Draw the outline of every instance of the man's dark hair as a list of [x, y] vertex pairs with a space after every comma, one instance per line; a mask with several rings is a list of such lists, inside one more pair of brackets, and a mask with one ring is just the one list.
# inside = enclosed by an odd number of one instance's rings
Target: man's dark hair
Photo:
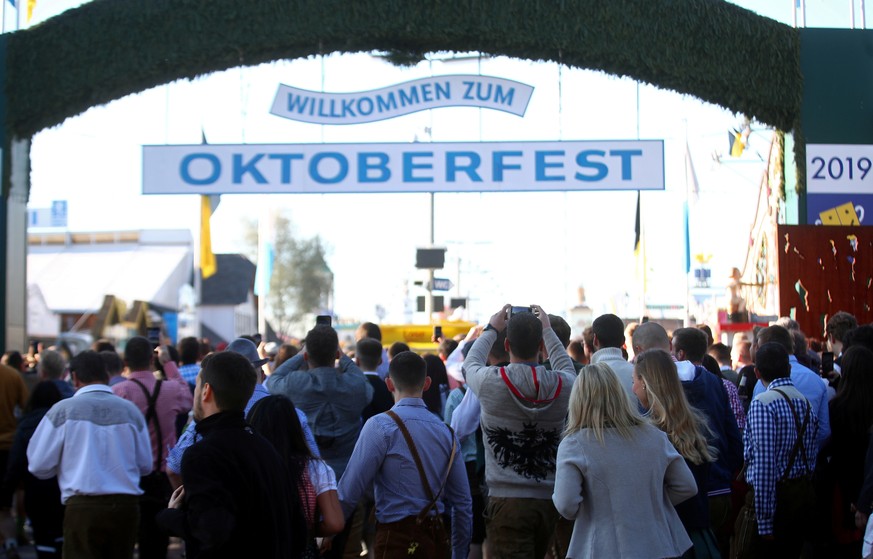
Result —
[[765, 344], [770, 343], [778, 343], [782, 345], [790, 355], [794, 353], [794, 342], [791, 334], [786, 328], [776, 325], [763, 328], [756, 334], [756, 342], [759, 348]]
[[337, 333], [332, 327], [325, 325], [317, 325], [307, 333], [305, 340], [305, 347], [309, 362], [310, 368], [333, 366], [339, 346]]
[[123, 361], [116, 351], [100, 351], [99, 354], [104, 363], [104, 365], [110, 378], [121, 374], [124, 367]]
[[863, 346], [873, 351], [873, 326], [865, 324], [848, 332], [845, 336], [845, 344], [844, 351], [850, 347], [855, 346]]
[[370, 338], [362, 338], [356, 343], [355, 350], [355, 357], [359, 360], [361, 368], [366, 371], [375, 371], [379, 365], [381, 359], [383, 347], [380, 341]]
[[689, 327], [687, 328], [681, 328], [674, 331], [672, 341], [674, 352], [684, 351], [686, 360], [696, 363], [700, 363], [707, 351], [708, 341], [705, 332], [697, 328]]
[[438, 351], [442, 356], [448, 357], [456, 349], [459, 344], [457, 341], [451, 338], [445, 338], [440, 342]]
[[720, 342], [716, 342], [708, 348], [707, 353], [715, 358], [720, 365], [731, 365], [731, 349], [726, 345]]
[[93, 342], [91, 349], [99, 353], [103, 351], [116, 351], [115, 345], [108, 339], [104, 338], [101, 338]]
[[151, 370], [152, 362], [154, 351], [151, 343], [147, 338], [140, 336], [135, 336], [129, 340], [125, 346], [124, 355], [124, 359], [130, 370], [135, 371]]
[[356, 330], [356, 339], [360, 339], [364, 337], [372, 338], [381, 341], [382, 339], [381, 329], [377, 324], [370, 322], [363, 322]]
[[506, 334], [510, 347], [510, 351], [518, 358], [529, 361], [536, 360], [543, 337], [541, 320], [530, 312], [513, 314], [507, 323]]
[[789, 332], [792, 338], [793, 349], [793, 353], [800, 363], [808, 368], [818, 371], [818, 368], [814, 368], [808, 352], [808, 342], [806, 336], [798, 329], [789, 329]]
[[857, 319], [850, 313], [843, 311], [839, 311], [829, 318], [826, 325], [826, 333], [831, 336], [838, 342], [843, 343], [845, 335], [851, 330], [858, 327]]
[[593, 344], [594, 336], [594, 332], [592, 327], [588, 326], [583, 330], [582, 337], [583, 346], [587, 349], [590, 354], [592, 354], [597, 351]]
[[422, 389], [427, 375], [427, 368], [424, 359], [412, 351], [406, 351], [398, 354], [392, 359], [389, 365], [389, 376], [393, 382], [397, 390], [405, 392], [413, 392]]
[[202, 361], [200, 374], [202, 383], [211, 385], [217, 407], [222, 411], [244, 411], [249, 400], [253, 393], [257, 379], [254, 369], [250, 361], [242, 355], [231, 351], [226, 351], [210, 355]]
[[711, 346], [714, 342], [713, 334], [711, 329], [708, 325], [704, 324], [700, 324], [695, 327], [706, 335], [707, 339], [707, 347]]
[[406, 343], [402, 342], [395, 342], [388, 348], [388, 353], [389, 359], [393, 359], [397, 355], [402, 352], [406, 351], [410, 351], [410, 347]]
[[596, 318], [592, 325], [592, 330], [598, 341], [601, 348], [620, 348], [625, 342], [624, 332], [625, 326], [623, 321], [617, 316], [613, 314], [605, 314]]
[[17, 370], [21, 370], [22, 366], [24, 362], [23, 357], [19, 351], [12, 350], [5, 353], [6, 363], [8, 366]]
[[[755, 366], [762, 379], [768, 383], [778, 378], [790, 377], [790, 373], [789, 352], [783, 344], [778, 342], [767, 342], [757, 348], [755, 362]], [[778, 327], [786, 332], [784, 328]]]
[[90, 384], [94, 383], [107, 384], [109, 380], [109, 376], [106, 370], [103, 360], [98, 353], [92, 350], [86, 350], [76, 355], [72, 360], [70, 364], [70, 371], [75, 374], [78, 381], [84, 384]]
[[196, 364], [200, 357], [200, 343], [195, 337], [185, 337], [180, 340], [178, 344], [178, 348], [180, 359], [182, 365], [189, 365]]
[[[489, 355], [492, 359], [494, 363], [508, 363], [510, 359], [509, 353], [506, 348], [505, 344], [507, 333], [507, 328], [502, 331], [497, 333], [496, 339], [489, 352]], [[468, 343], [465, 348], [472, 348], [473, 343]]]
[[568, 323], [560, 316], [549, 314], [550, 325], [561, 342], [562, 346], [566, 349], [570, 343], [571, 333], [571, 329]]
[[213, 351], [213, 347], [207, 338], [204, 338], [199, 341], [200, 345], [200, 361]]

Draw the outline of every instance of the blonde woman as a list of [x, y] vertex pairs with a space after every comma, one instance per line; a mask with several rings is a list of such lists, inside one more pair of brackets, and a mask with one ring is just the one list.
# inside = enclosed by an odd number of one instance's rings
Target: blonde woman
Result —
[[615, 373], [603, 362], [582, 368], [573, 386], [569, 404], [569, 417], [564, 439], [559, 444], [553, 501], [561, 516], [575, 521], [567, 559], [616, 558], [657, 559], [681, 556], [692, 544], [673, 506], [697, 494], [697, 486], [687, 465], [663, 432], [651, 425], [633, 408]]
[[[642, 352], [636, 357], [633, 390], [652, 423], [666, 434], [674, 447], [685, 460], [694, 477], [698, 487], [706, 488], [711, 464], [715, 459], [715, 449], [709, 446], [707, 440], [708, 429], [705, 417], [688, 403], [677, 373], [677, 368], [670, 355], [666, 351], [654, 349]], [[706, 491], [699, 491], [695, 497], [675, 506], [681, 520], [694, 546], [683, 557], [691, 559], [709, 559], [721, 557], [715, 537], [710, 527], [709, 505]]]

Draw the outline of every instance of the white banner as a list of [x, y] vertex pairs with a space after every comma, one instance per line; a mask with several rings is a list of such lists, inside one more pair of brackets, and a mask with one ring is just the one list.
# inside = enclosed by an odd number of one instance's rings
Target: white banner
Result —
[[496, 77], [473, 75], [445, 75], [414, 80], [375, 90], [346, 93], [326, 93], [307, 90], [280, 84], [270, 112], [278, 116], [308, 123], [342, 125], [366, 123], [397, 117], [428, 109], [463, 106], [488, 108], [507, 112], [520, 116], [524, 115], [534, 87], [518, 82]]
[[823, 194], [844, 193], [873, 194], [873, 149], [873, 145], [808, 144], [806, 148], [807, 192]]
[[143, 194], [303, 193], [539, 191], [609, 190], [663, 190], [665, 186], [663, 140], [640, 140], [636, 141], [602, 141], [338, 144], [143, 146]]

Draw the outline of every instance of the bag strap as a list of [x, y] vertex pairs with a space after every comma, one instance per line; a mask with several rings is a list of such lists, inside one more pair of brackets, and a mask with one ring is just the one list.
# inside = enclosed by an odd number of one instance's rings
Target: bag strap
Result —
[[403, 436], [412, 455], [421, 479], [422, 485], [430, 502], [418, 515], [418, 521], [423, 520], [431, 510], [435, 508], [438, 500], [444, 488], [451, 470], [457, 451], [457, 444], [454, 436], [454, 432], [451, 428], [447, 426], [452, 436], [452, 448], [449, 459], [448, 464], [439, 489], [435, 496], [426, 477], [421, 459], [411, 435], [402, 419], [392, 410], [389, 410], [384, 413], [392, 418], [398, 426]]
[[154, 471], [159, 471], [161, 463], [163, 459], [163, 439], [160, 424], [156, 412], [156, 403], [160, 391], [162, 380], [156, 380], [154, 392], [150, 394], [145, 386], [138, 380], [131, 378], [130, 380], [139, 386], [142, 390], [146, 397], [147, 403], [147, 410], [145, 415], [146, 423], [152, 421], [155, 427], [158, 444], [158, 454], [156, 458]]
[[805, 452], [801, 452], [803, 444], [803, 437], [809, 421], [811, 405], [807, 402], [805, 417], [802, 423], [790, 397], [784, 391], [774, 388], [773, 390], [781, 395], [787, 402], [792, 412], [797, 432], [797, 438], [791, 452], [788, 465], [784, 473], [780, 478], [780, 481], [786, 479], [794, 465], [798, 454], [801, 454], [806, 474], [809, 474], [809, 466], [807, 457]]

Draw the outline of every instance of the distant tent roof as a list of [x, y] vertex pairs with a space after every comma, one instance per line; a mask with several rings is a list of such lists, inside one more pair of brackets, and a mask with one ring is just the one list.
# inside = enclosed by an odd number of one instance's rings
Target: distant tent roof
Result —
[[256, 267], [248, 258], [239, 254], [216, 254], [217, 272], [201, 282], [201, 304], [206, 305], [237, 305], [247, 301], [249, 293], [253, 290]]
[[174, 231], [143, 231], [126, 233], [131, 239], [118, 242], [87, 242], [87, 237], [122, 235], [113, 233], [77, 234], [69, 233], [68, 237], [84, 237], [74, 242], [37, 244], [34, 240], [37, 236], [32, 234], [27, 256], [28, 283], [38, 285], [49, 309], [56, 313], [69, 312], [97, 312], [101, 307], [107, 294], [130, 304], [135, 300], [146, 301], [168, 309], [176, 309], [178, 305], [178, 292], [181, 285], [187, 283], [193, 263], [189, 232], [185, 231], [186, 238]]

